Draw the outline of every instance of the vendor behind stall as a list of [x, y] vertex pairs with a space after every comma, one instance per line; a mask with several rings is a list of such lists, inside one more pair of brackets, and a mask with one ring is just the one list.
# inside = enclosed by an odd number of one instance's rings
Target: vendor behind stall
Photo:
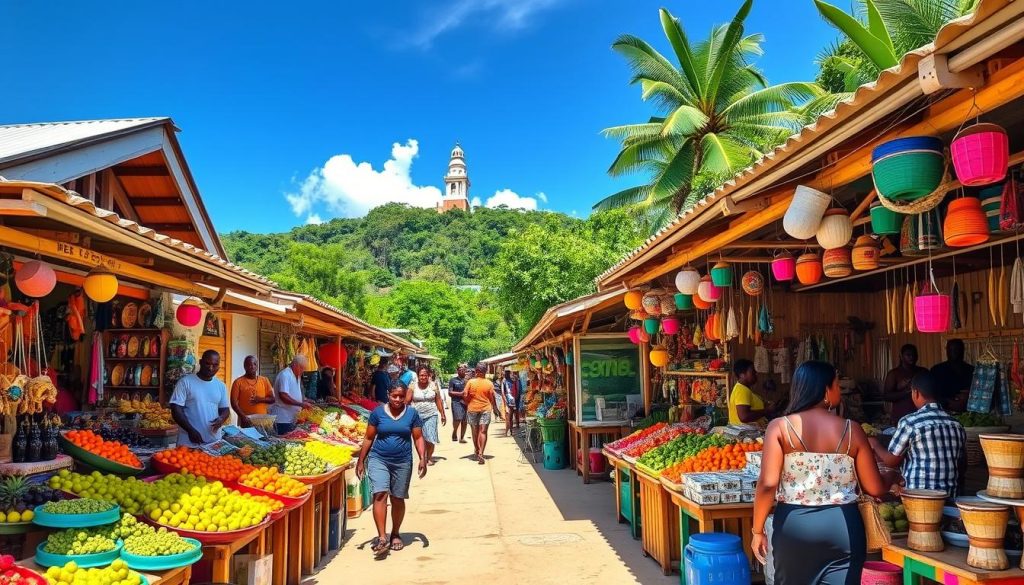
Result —
[[762, 425], [766, 422], [765, 418], [773, 414], [773, 409], [766, 407], [766, 400], [754, 390], [758, 380], [754, 364], [750, 359], [739, 359], [734, 362], [733, 372], [737, 380], [730, 394], [728, 404], [729, 424], [733, 425], [744, 424], [755, 424]]
[[931, 370], [939, 386], [939, 392], [940, 400], [948, 411], [958, 413], [965, 412], [974, 371], [974, 367], [965, 361], [965, 347], [962, 339], [949, 339], [946, 345], [946, 354], [947, 360], [933, 366]]
[[901, 418], [887, 450], [874, 437], [869, 441], [877, 457], [886, 465], [895, 468], [902, 466], [906, 489], [925, 489], [945, 491], [949, 497], [956, 497], [965, 462], [965, 450], [966, 434], [961, 424], [940, 407], [942, 382], [934, 373], [924, 372], [913, 377], [911, 385], [911, 399], [918, 410]]
[[907, 344], [900, 349], [900, 364], [888, 372], [885, 378], [883, 386], [883, 400], [887, 401], [892, 403], [890, 416], [892, 425], [896, 425], [902, 417], [914, 411], [915, 406], [911, 396], [911, 381], [918, 373], [927, 372], [925, 368], [917, 366], [918, 351], [915, 345]]
[[207, 350], [201, 356], [198, 372], [186, 375], [178, 381], [169, 400], [173, 420], [179, 426], [178, 445], [187, 446], [195, 446], [213, 442], [221, 438], [223, 432], [222, 427], [228, 419], [230, 411], [227, 389], [224, 383], [215, 376], [219, 369], [220, 355], [214, 350]]

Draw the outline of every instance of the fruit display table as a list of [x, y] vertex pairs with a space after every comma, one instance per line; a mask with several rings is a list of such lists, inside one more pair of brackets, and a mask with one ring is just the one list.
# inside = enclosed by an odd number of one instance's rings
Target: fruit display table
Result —
[[[747, 556], [749, 561], [754, 562], [750, 544], [752, 539], [753, 503], [719, 504], [702, 506], [690, 500], [679, 492], [667, 486], [663, 486], [678, 509], [679, 536], [679, 550], [681, 554], [689, 542], [691, 520], [697, 522], [697, 534], [716, 531], [715, 522], [721, 523], [720, 531], [738, 535], [741, 539], [744, 552]], [[681, 571], [683, 585], [686, 583], [685, 571]]]
[[639, 492], [637, 486], [636, 471], [630, 463], [604, 449], [603, 453], [611, 468], [615, 485], [616, 517], [619, 522], [626, 522], [630, 524], [632, 537], [637, 540], [640, 536], [640, 515]]
[[211, 582], [224, 583], [231, 582], [231, 568], [233, 556], [244, 549], [248, 554], [263, 556], [266, 550], [266, 530], [260, 530], [226, 544], [218, 544], [206, 545], [202, 546], [203, 553], [202, 560], [211, 564]]
[[[165, 571], [139, 572], [146, 578], [150, 585], [190, 585], [192, 569], [191, 566], [186, 566]], [[30, 557], [16, 562], [16, 564], [42, 574], [47, 570], [34, 562], [34, 557]]]
[[665, 575], [671, 575], [673, 568], [678, 568], [681, 557], [680, 536], [680, 527], [675, 506], [668, 492], [658, 478], [639, 471], [635, 474], [639, 482], [640, 493], [641, 537], [642, 552], [657, 561]]
[[598, 436], [605, 442], [610, 442], [619, 439], [630, 432], [630, 427], [619, 424], [597, 425], [578, 425], [570, 420], [569, 445], [569, 454], [570, 460], [585, 484], [590, 484], [590, 467], [589, 450], [592, 437]]
[[908, 549], [905, 538], [896, 540], [882, 548], [882, 558], [886, 561], [902, 567], [904, 572], [903, 585], [923, 585], [925, 579], [936, 581], [945, 585], [1024, 585], [1024, 572], [1016, 563], [1012, 563], [1009, 569], [1000, 571], [980, 569], [969, 566], [966, 561], [968, 549], [949, 546], [942, 552], [921, 552]]

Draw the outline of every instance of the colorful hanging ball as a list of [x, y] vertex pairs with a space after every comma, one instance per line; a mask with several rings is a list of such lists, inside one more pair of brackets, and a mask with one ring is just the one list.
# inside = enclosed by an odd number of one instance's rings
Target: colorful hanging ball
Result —
[[197, 326], [202, 321], [203, 306], [201, 302], [191, 297], [182, 302], [178, 307], [175, 314], [177, 322], [184, 327], [189, 328]]
[[641, 343], [646, 343], [650, 341], [650, 336], [644, 328], [639, 328], [638, 337]]
[[35, 298], [45, 297], [52, 292], [56, 284], [56, 274], [49, 264], [37, 260], [33, 260], [24, 263], [15, 273], [15, 283], [18, 289], [27, 296]]
[[747, 295], [754, 296], [760, 295], [764, 289], [764, 277], [760, 272], [752, 270], [743, 274], [741, 278], [741, 285], [742, 289]]
[[633, 344], [637, 344], [641, 343], [640, 334], [641, 328], [638, 326], [634, 326], [629, 328], [628, 333], [628, 338]]
[[711, 269], [710, 274], [713, 284], [718, 287], [731, 287], [733, 282], [733, 270], [731, 265], [727, 262], [722, 261], [715, 264]]
[[625, 293], [623, 301], [626, 307], [631, 310], [636, 310], [641, 308], [642, 306], [643, 293], [638, 290], [630, 290]]
[[343, 345], [335, 342], [331, 342], [319, 346], [318, 351], [318, 355], [321, 365], [325, 365], [337, 370], [341, 368], [347, 361], [347, 351]]
[[663, 318], [661, 323], [664, 333], [670, 335], [674, 335], [678, 333], [680, 328], [680, 323], [677, 317], [673, 316], [668, 316]]
[[118, 289], [118, 279], [112, 272], [100, 266], [96, 266], [89, 272], [84, 281], [83, 285], [83, 289], [86, 295], [95, 302], [102, 303], [108, 302], [116, 296]]
[[653, 290], [648, 292], [643, 296], [642, 303], [643, 309], [648, 313], [655, 316], [660, 314], [661, 310], [661, 303], [659, 290], [658, 292]]
[[698, 289], [698, 296], [703, 300], [707, 302], [716, 302], [721, 296], [721, 289], [712, 283], [710, 276], [706, 275], [701, 279]]
[[664, 367], [670, 362], [670, 356], [668, 350], [663, 346], [658, 345], [651, 349], [649, 356], [650, 362], [657, 367]]
[[678, 291], [683, 294], [691, 295], [695, 295], [701, 278], [699, 272], [692, 267], [687, 266], [675, 276], [675, 284]]

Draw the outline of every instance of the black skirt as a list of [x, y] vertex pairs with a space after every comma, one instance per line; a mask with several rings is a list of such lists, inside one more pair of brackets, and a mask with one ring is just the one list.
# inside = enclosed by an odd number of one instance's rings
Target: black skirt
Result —
[[803, 506], [781, 503], [776, 505], [773, 522], [772, 549], [775, 570], [774, 581], [775, 585], [859, 585], [866, 554], [866, 542], [865, 531], [857, 503], [827, 506]]

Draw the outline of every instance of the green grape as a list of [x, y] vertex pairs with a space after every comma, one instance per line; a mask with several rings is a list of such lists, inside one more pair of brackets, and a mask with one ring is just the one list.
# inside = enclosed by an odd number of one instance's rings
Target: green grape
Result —
[[85, 514], [105, 512], [114, 508], [116, 505], [110, 502], [97, 500], [86, 498], [72, 499], [46, 503], [41, 507], [45, 512], [53, 514]]

